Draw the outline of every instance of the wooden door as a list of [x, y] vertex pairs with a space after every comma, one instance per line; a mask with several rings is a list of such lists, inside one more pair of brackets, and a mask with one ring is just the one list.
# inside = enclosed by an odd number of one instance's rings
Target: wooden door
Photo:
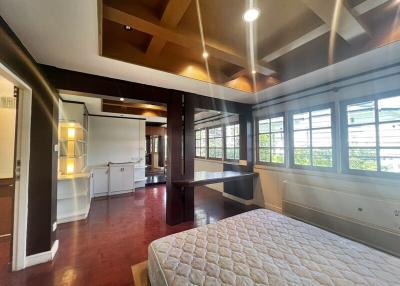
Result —
[[10, 89], [11, 94], [1, 97], [0, 114], [0, 141], [1, 147], [0, 154], [1, 159], [0, 163], [0, 238], [4, 238], [11, 237], [13, 228], [13, 207], [15, 187], [15, 180], [18, 179], [19, 174], [15, 174], [17, 168], [19, 173], [19, 163], [16, 165], [16, 158], [17, 124], [18, 98], [19, 89], [15, 87], [12, 95], [12, 88]]

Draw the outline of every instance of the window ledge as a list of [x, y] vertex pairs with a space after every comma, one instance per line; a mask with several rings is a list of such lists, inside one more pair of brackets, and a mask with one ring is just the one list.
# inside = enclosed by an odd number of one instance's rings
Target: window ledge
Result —
[[376, 184], [378, 183], [381, 184], [393, 186], [398, 186], [399, 182], [399, 179], [391, 178], [384, 178], [364, 176], [360, 176], [348, 174], [332, 172], [318, 171], [312, 170], [296, 169], [283, 167], [279, 167], [264, 165], [254, 165], [254, 170], [267, 170], [289, 174], [305, 175], [323, 177], [337, 179], [342, 179], [355, 182], [370, 182]]

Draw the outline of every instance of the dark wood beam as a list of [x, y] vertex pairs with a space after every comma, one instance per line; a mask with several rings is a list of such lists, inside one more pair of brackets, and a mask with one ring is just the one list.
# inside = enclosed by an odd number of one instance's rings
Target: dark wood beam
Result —
[[[182, 18], [190, 4], [192, 0], [169, 0], [160, 21], [161, 25], [172, 29], [176, 27]], [[153, 37], [150, 42], [146, 52], [147, 57], [153, 58], [157, 58], [168, 41], [154, 36]]]
[[128, 106], [118, 105], [107, 104], [103, 102], [102, 105], [102, 111], [104, 112], [108, 112], [122, 114], [127, 114], [144, 116], [149, 117], [167, 117], [167, 112], [165, 111], [160, 110], [146, 109], [136, 108]]
[[[174, 30], [166, 28], [158, 24], [124, 12], [109, 6], [103, 5], [103, 17], [106, 19], [122, 25], [129, 25], [142, 32], [149, 34], [153, 36], [179, 45], [197, 51], [200, 57], [202, 53], [202, 44], [200, 38], [186, 35]], [[247, 59], [230, 51], [221, 45], [206, 43], [206, 48], [211, 57], [214, 57], [227, 62], [246, 68], [248, 68], [249, 64]], [[258, 73], [269, 75], [275, 73], [275, 71], [263, 65], [257, 64], [256, 63], [255, 68]]]

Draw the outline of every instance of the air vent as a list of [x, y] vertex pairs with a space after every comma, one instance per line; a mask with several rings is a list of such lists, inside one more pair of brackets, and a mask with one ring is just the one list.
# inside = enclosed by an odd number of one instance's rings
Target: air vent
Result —
[[12, 109], [16, 109], [16, 98], [12, 97], [0, 97], [0, 108]]

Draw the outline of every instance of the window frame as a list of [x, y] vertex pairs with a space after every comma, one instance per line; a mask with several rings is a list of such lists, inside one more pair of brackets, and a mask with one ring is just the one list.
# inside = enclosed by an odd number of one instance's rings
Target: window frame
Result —
[[[386, 172], [381, 170], [380, 150], [385, 148], [380, 147], [379, 116], [378, 101], [382, 99], [393, 97], [400, 96], [400, 90], [397, 90], [384, 93], [380, 93], [373, 95], [364, 96], [342, 101], [340, 103], [340, 125], [342, 129], [342, 136], [341, 140], [342, 148], [341, 157], [342, 173], [352, 175], [373, 177], [396, 178], [400, 178], [400, 173]], [[376, 149], [377, 167], [377, 171], [359, 170], [354, 169], [350, 169], [349, 158], [349, 153], [348, 130], [349, 127], [347, 117], [347, 106], [350, 105], [365, 102], [368, 101], [373, 101], [374, 103], [375, 122], [371, 123], [355, 125], [356, 126], [370, 125], [374, 124], [375, 128], [375, 132], [376, 146], [369, 149]], [[391, 123], [389, 122], [382, 122], [385, 123]]]
[[[211, 127], [211, 126], [206, 128], [207, 132], [206, 131], [207, 145], [207, 159], [212, 160], [220, 161], [225, 160], [224, 155], [224, 138], [225, 130], [224, 125], [216, 125]], [[210, 157], [209, 152], [210, 147], [209, 146], [209, 138], [210, 140], [209, 134], [209, 130], [211, 129], [215, 129], [217, 128], [221, 128], [221, 133], [222, 133], [221, 137], [222, 141], [221, 152], [222, 150], [222, 156], [221, 158], [215, 157]], [[211, 148], [219, 149], [220, 148], [214, 147]], [[219, 137], [213, 137], [216, 138], [221, 138]]]
[[[235, 122], [224, 124], [223, 129], [223, 136], [224, 134], [223, 143], [223, 156], [224, 161], [233, 162], [239, 162], [240, 160], [240, 125], [239, 121], [235, 121]], [[234, 125], [239, 125], [239, 132], [237, 136], [228, 136], [231, 137], [235, 138], [238, 137], [239, 139], [239, 159], [228, 159], [227, 156], [227, 152], [226, 154], [227, 148], [226, 144], [227, 140], [226, 129], [228, 126], [236, 126]], [[233, 148], [234, 149], [237, 147], [234, 147]], [[229, 147], [230, 148], [232, 148], [233, 147]]]
[[[288, 143], [287, 120], [285, 112], [279, 112], [281, 113], [277, 113], [265, 116], [260, 116], [255, 118], [255, 128], [254, 128], [256, 136], [255, 140], [256, 154], [256, 163], [257, 165], [261, 165], [277, 167], [285, 167], [287, 166], [288, 158]], [[283, 121], [284, 131], [283, 129], [284, 137], [284, 163], [266, 162], [260, 161], [259, 158], [259, 121], [267, 119], [275, 118], [278, 117], [283, 117]], [[271, 149], [272, 151], [271, 143], [269, 149]], [[271, 134], [271, 131], [267, 134]]]
[[[288, 150], [289, 156], [289, 167], [295, 169], [300, 169], [305, 170], [326, 172], [337, 173], [338, 170], [337, 165], [337, 149], [336, 138], [337, 130], [336, 117], [335, 102], [304, 108], [288, 111], [288, 126], [289, 146]], [[312, 151], [312, 149], [320, 149], [317, 147], [313, 148], [312, 143], [312, 112], [329, 108], [331, 109], [331, 127], [332, 153], [332, 167], [328, 167], [312, 166], [312, 153], [310, 155], [311, 165], [307, 166], [299, 165], [295, 164], [294, 151], [294, 129], [293, 118], [294, 114], [301, 113], [310, 112], [310, 125], [308, 130], [310, 130], [310, 145], [309, 149]], [[322, 127], [324, 128], [319, 129], [326, 129], [326, 127]]]
[[[200, 128], [195, 130], [195, 158], [206, 159], [208, 155], [208, 133], [207, 128]], [[196, 149], [198, 149], [197, 145], [196, 144], [197, 139], [196, 138], [196, 132], [200, 131], [200, 132], [204, 130], [205, 132], [205, 139], [206, 143], [204, 147], [202, 146], [198, 147], [200, 148], [200, 155], [201, 153], [201, 149], [204, 148], [206, 149], [205, 156], [196, 156]], [[201, 132], [200, 134], [200, 143], [201, 141]]]

